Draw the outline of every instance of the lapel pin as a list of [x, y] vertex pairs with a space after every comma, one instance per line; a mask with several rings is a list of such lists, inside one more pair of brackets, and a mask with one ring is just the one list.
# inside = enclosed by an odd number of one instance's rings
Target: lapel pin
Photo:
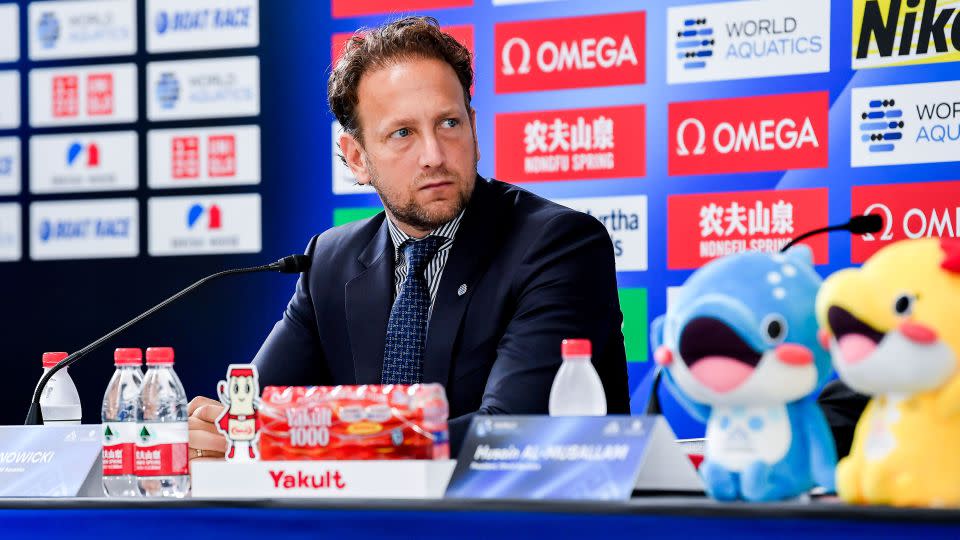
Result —
[[461, 284], [458, 289], [457, 292], [458, 296], [463, 296], [467, 291], [467, 285], [465, 284]]

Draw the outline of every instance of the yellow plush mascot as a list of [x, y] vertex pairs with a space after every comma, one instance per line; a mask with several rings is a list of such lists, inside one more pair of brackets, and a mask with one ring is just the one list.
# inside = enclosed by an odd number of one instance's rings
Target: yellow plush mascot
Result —
[[837, 465], [837, 491], [845, 502], [905, 506], [960, 506], [960, 371], [957, 364], [960, 353], [960, 241], [929, 238], [896, 242], [878, 251], [859, 269], [844, 269], [827, 278], [819, 292], [816, 307], [822, 345], [830, 350], [836, 371], [842, 380], [854, 390], [873, 396], [857, 425], [850, 455]]

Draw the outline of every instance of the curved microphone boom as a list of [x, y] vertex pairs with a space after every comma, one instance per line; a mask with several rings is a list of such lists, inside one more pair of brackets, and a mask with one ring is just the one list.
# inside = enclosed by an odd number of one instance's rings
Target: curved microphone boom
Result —
[[851, 233], [860, 235], [879, 232], [883, 227], [883, 218], [876, 214], [853, 216], [849, 221], [843, 224], [830, 226], [812, 230], [802, 234], [788, 242], [780, 251], [782, 253], [798, 242], [809, 237], [824, 233], [841, 230], [845, 230]]
[[53, 367], [41, 378], [35, 391], [24, 424], [29, 425], [39, 425], [43, 423], [42, 414], [39, 402], [43, 389], [52, 376], [61, 369], [71, 366], [89, 353], [98, 348], [109, 340], [194, 290], [209, 282], [225, 276], [260, 272], [275, 271], [282, 273], [301, 273], [310, 269], [311, 261], [310, 257], [300, 254], [295, 254], [283, 258], [273, 263], [259, 266], [225, 270], [205, 277], [164, 300], [146, 311], [83, 348], [69, 355]]

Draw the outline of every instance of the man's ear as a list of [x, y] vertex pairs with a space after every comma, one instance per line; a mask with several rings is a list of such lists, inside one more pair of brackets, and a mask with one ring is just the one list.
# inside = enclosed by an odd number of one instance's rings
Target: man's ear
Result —
[[347, 165], [360, 185], [370, 185], [370, 174], [363, 156], [363, 149], [359, 141], [353, 135], [346, 133], [342, 133], [339, 137], [339, 146]]
[[476, 109], [470, 108], [470, 118], [475, 144], [475, 148], [476, 158], [478, 162], [481, 156], [480, 152], [479, 141], [477, 134]]

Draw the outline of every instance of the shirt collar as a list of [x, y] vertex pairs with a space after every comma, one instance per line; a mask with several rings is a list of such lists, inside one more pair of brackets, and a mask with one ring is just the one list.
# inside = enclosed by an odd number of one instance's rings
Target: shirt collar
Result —
[[[452, 243], [454, 239], [465, 211], [465, 208], [452, 220], [442, 225], [425, 236], [437, 236], [445, 239], [445, 241], [440, 247], [441, 250], [449, 247]], [[403, 245], [408, 241], [414, 239], [398, 227], [388, 215], [387, 218], [388, 229], [394, 249], [395, 260], [399, 260], [399, 253]]]

